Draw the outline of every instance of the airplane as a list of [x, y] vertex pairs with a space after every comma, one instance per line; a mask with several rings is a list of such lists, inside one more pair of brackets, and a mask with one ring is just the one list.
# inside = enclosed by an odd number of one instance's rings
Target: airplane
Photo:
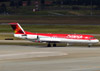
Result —
[[58, 34], [44, 33], [33, 33], [25, 31], [24, 30], [20, 25], [19, 23], [9, 23], [14, 31], [14, 37], [25, 39], [29, 40], [33, 42], [37, 42], [48, 43], [47, 46], [47, 47], [51, 47], [51, 44], [53, 44], [53, 47], [56, 47], [56, 44], [59, 43], [66, 43], [70, 44], [75, 43], [79, 43], [80, 45], [80, 43], [84, 44], [88, 44], [88, 47], [91, 47], [92, 44], [95, 44], [99, 42], [99, 40], [95, 38], [95, 37], [91, 35], [77, 34]]

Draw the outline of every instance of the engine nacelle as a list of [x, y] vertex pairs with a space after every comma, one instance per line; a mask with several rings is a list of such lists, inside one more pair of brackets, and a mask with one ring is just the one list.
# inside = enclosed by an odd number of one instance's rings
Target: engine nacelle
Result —
[[39, 38], [38, 37], [37, 35], [26, 35], [18, 34], [14, 34], [15, 37], [25, 39], [31, 39], [35, 40]]
[[38, 39], [38, 36], [36, 35], [27, 35], [27, 39], [35, 39], [33, 40]]

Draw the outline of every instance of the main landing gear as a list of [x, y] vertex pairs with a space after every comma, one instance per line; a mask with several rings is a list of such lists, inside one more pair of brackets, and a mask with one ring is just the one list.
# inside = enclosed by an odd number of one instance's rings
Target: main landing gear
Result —
[[54, 42], [53, 47], [56, 47], [56, 44]]
[[[51, 47], [51, 45], [52, 44], [48, 43], [47, 47]], [[54, 42], [53, 47], [56, 47], [56, 43], [55, 44]]]
[[47, 47], [51, 47], [51, 46], [50, 42], [47, 46]]

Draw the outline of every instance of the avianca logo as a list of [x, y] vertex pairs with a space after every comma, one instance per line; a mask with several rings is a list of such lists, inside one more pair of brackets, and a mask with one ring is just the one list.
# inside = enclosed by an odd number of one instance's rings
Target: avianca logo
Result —
[[74, 38], [82, 39], [84, 37], [81, 35], [69, 35], [65, 37], [70, 38], [76, 39]]
[[15, 31], [15, 33], [21, 30], [18, 26]]

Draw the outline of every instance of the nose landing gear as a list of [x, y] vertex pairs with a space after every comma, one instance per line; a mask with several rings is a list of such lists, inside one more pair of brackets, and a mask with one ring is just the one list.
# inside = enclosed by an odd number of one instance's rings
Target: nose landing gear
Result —
[[93, 44], [88, 44], [88, 47], [91, 47], [92, 45]]

